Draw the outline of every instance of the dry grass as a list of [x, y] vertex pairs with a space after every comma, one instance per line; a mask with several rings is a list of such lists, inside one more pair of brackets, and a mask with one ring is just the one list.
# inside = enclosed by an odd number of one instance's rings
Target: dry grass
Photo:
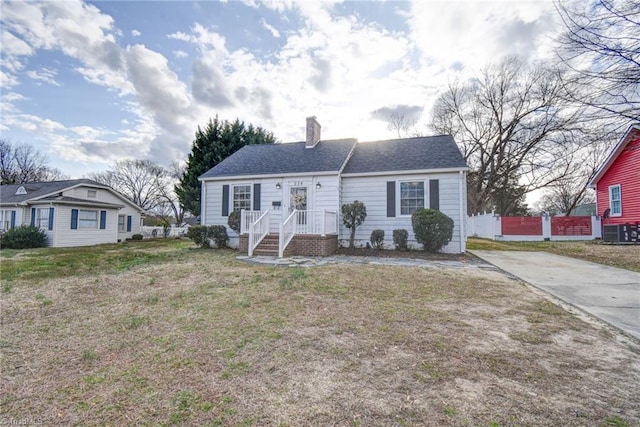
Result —
[[414, 425], [554, 425], [637, 425], [640, 421], [640, 351], [638, 345], [598, 325], [586, 323], [502, 274], [473, 267], [461, 269], [437, 269], [344, 265], [300, 269], [254, 266], [234, 260], [234, 253], [167, 247], [168, 258], [113, 271], [106, 266], [95, 267], [102, 272], [38, 279], [14, 273], [10, 288], [2, 294], [1, 424], [25, 421], [47, 425]]
[[585, 260], [615, 267], [623, 268], [634, 271], [640, 272], [640, 245], [616, 245], [604, 243], [601, 241], [576, 241], [554, 242], [549, 241], [545, 242], [516, 242], [494, 241], [485, 239], [473, 238], [468, 238], [467, 245], [467, 249], [488, 250], [544, 251]]

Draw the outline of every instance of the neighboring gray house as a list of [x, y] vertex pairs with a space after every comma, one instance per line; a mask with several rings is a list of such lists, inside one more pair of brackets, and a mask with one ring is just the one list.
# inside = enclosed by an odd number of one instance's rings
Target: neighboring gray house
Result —
[[320, 140], [320, 126], [313, 116], [307, 120], [307, 137], [305, 142], [281, 144], [245, 146], [200, 177], [202, 184], [202, 225], [227, 224], [229, 213], [235, 210], [242, 210], [242, 226], [239, 247], [250, 254], [273, 254], [326, 255], [335, 251], [340, 241], [348, 241], [350, 231], [342, 225], [340, 206], [358, 200], [365, 203], [368, 217], [356, 231], [356, 246], [365, 246], [373, 229], [385, 230], [385, 248], [393, 248], [392, 233], [395, 228], [408, 230], [411, 247], [418, 246], [412, 231], [411, 214], [419, 207], [439, 209], [454, 220], [454, 238], [443, 250], [450, 253], [465, 252], [466, 184], [467, 166], [453, 138], [449, 136], [422, 137], [359, 143], [354, 139]]
[[87, 179], [0, 185], [0, 229], [5, 231], [20, 225], [36, 225], [46, 232], [48, 239], [48, 246], [59, 247], [84, 246], [105, 243], [116, 243], [140, 232], [141, 218], [145, 211], [112, 188]]

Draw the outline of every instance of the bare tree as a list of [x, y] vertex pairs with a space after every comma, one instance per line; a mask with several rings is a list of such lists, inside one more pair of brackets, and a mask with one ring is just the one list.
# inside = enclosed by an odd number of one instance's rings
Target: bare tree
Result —
[[560, 214], [571, 215], [580, 204], [591, 203], [595, 202], [595, 194], [587, 186], [588, 182], [603, 162], [610, 151], [612, 143], [605, 142], [612, 139], [603, 123], [595, 122], [590, 128], [590, 132], [584, 134], [583, 138], [590, 138], [584, 146], [576, 152], [570, 161], [575, 165], [573, 173], [564, 177], [546, 188], [541, 199], [538, 203], [538, 209], [554, 214]]
[[38, 151], [32, 145], [23, 144], [14, 146], [11, 142], [2, 138], [0, 140], [0, 179], [2, 184], [16, 184], [28, 182], [38, 182], [68, 179], [60, 170], [53, 168], [47, 167], [47, 158]]
[[438, 132], [452, 135], [460, 146], [464, 156], [471, 169], [468, 182], [468, 211], [472, 213], [497, 209], [501, 215], [512, 214], [525, 194], [554, 183], [571, 174], [576, 166], [570, 160], [581, 140], [579, 136], [580, 128], [575, 124], [580, 111], [564, 104], [565, 93], [557, 71], [538, 66], [528, 66], [515, 57], [509, 57], [499, 63], [488, 66], [477, 77], [464, 82], [452, 82], [435, 103], [431, 127]]
[[387, 122], [387, 129], [396, 133], [398, 138], [421, 136], [421, 135], [417, 128], [418, 118], [408, 116], [405, 112], [399, 111], [395, 111], [389, 115]]
[[571, 72], [567, 75], [567, 79], [571, 84], [568, 92], [572, 100], [589, 106], [601, 116], [625, 120], [624, 127], [629, 120], [638, 120], [640, 116], [640, 0], [595, 0], [591, 1], [573, 0], [564, 2], [556, 1], [556, 8], [565, 26], [565, 30], [559, 38], [560, 48], [559, 54], [562, 62]]
[[163, 196], [165, 189], [169, 184], [169, 175], [167, 170], [160, 166], [149, 160], [132, 160], [129, 159], [116, 162], [112, 169], [104, 172], [88, 173], [89, 178], [97, 182], [110, 186], [144, 209], [150, 211], [157, 207], [163, 200]]
[[134, 160], [129, 159], [116, 162], [110, 170], [88, 174], [88, 178], [100, 183], [110, 186], [144, 209], [153, 214], [168, 224], [174, 221], [179, 224], [184, 221], [184, 212], [173, 189], [181, 173], [180, 165], [176, 163], [169, 170], [149, 160]]

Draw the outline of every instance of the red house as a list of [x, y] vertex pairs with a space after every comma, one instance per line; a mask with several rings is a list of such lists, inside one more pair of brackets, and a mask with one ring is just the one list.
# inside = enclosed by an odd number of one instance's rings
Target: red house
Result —
[[603, 221], [604, 224], [640, 224], [640, 124], [635, 124], [629, 128], [591, 180], [587, 186], [596, 189], [597, 213], [603, 215], [608, 212], [609, 218]]

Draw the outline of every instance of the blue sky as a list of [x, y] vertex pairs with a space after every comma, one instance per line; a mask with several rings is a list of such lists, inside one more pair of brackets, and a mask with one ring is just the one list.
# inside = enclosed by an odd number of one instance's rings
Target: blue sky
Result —
[[15, 143], [29, 143], [48, 156], [49, 165], [76, 179], [89, 172], [108, 169], [117, 159], [150, 159], [163, 165], [186, 160], [196, 128], [215, 116], [230, 120], [237, 118], [272, 131], [283, 143], [304, 139], [305, 116], [316, 115], [321, 124], [323, 139], [355, 137], [362, 141], [394, 137], [383, 118], [394, 111], [407, 111], [423, 124], [428, 123], [432, 102], [451, 80], [465, 77], [505, 55], [518, 54], [531, 61], [553, 58], [552, 38], [558, 26], [551, 1], [308, 1], [277, 0], [266, 2], [247, 0], [219, 2], [162, 1], [54, 2], [4, 2], [0, 5], [1, 31], [0, 80], [1, 87], [0, 136]]

